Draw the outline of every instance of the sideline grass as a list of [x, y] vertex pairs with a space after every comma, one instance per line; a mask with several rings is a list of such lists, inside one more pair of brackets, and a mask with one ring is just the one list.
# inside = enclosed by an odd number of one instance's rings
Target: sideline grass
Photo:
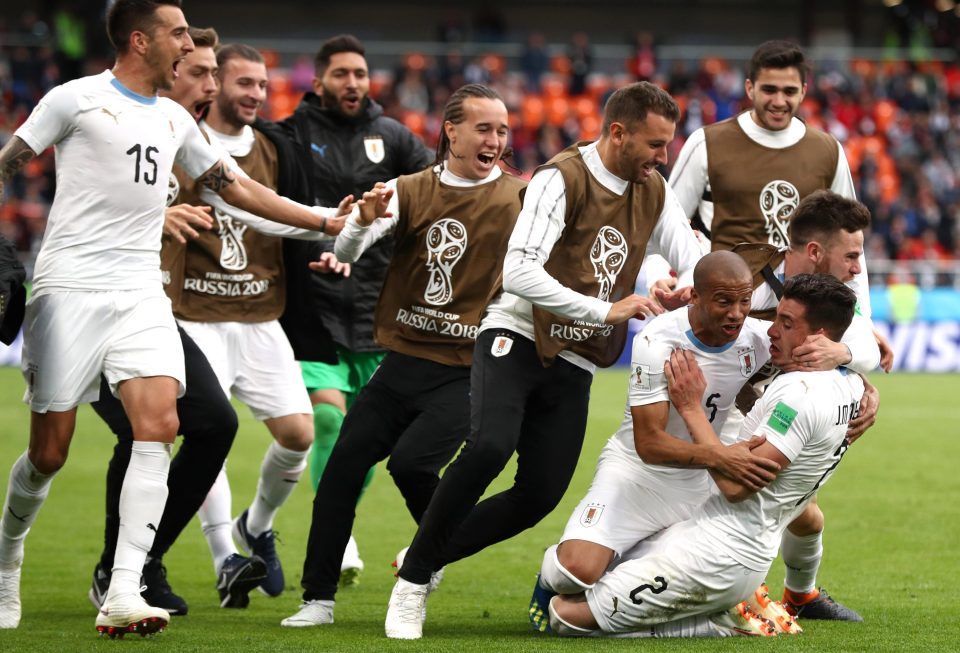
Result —
[[[597, 453], [621, 420], [624, 393], [623, 370], [599, 373], [593, 387], [589, 429], [577, 475], [561, 506], [536, 528], [449, 568], [440, 591], [431, 597], [424, 640], [411, 643], [387, 641], [381, 633], [386, 601], [394, 580], [389, 565], [396, 551], [409, 543], [414, 527], [386, 471], [381, 468], [360, 507], [356, 533], [366, 567], [359, 587], [339, 593], [334, 626], [302, 630], [280, 629], [279, 620], [295, 612], [312, 496], [307, 483], [300, 485], [276, 521], [289, 590], [275, 600], [253, 593], [251, 607], [243, 612], [218, 609], [211, 561], [196, 520], [166, 558], [171, 585], [190, 602], [190, 615], [174, 619], [168, 631], [152, 641], [130, 637], [123, 642], [97, 639], [94, 627], [95, 612], [85, 597], [102, 540], [104, 473], [113, 438], [88, 407], [82, 408], [68, 466], [55, 481], [50, 497], [28, 538], [22, 589], [25, 615], [18, 630], [0, 632], [0, 651], [111, 650], [119, 646], [178, 651], [469, 651], [632, 650], [639, 647], [660, 651], [953, 651], [960, 647], [960, 571], [956, 554], [960, 535], [956, 464], [960, 451], [954, 403], [960, 393], [960, 375], [897, 375], [874, 380], [882, 392], [881, 422], [852, 448], [819, 499], [827, 516], [826, 555], [819, 579], [834, 595], [866, 616], [864, 625], [803, 622], [806, 632], [800, 637], [761, 641], [752, 640], [562, 641], [535, 635], [527, 625], [525, 609], [544, 547], [554, 541], [591, 478]], [[29, 412], [21, 402], [22, 382], [18, 370], [0, 367], [0, 482], [5, 489], [9, 467], [25, 447]], [[269, 434], [240, 406], [241, 428], [229, 465], [236, 513], [250, 501]], [[776, 593], [782, 585], [782, 566], [777, 562], [768, 580]], [[512, 468], [499, 477], [492, 491], [509, 486]]]

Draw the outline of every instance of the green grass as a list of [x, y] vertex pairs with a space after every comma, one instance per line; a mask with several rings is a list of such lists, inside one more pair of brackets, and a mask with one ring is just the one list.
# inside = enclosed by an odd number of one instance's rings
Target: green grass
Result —
[[[566, 641], [538, 636], [528, 628], [525, 610], [544, 547], [556, 540], [569, 513], [590, 481], [597, 452], [619, 423], [624, 395], [623, 371], [599, 373], [593, 389], [590, 425], [578, 473], [561, 506], [536, 528], [449, 568], [442, 587], [430, 600], [424, 640], [412, 643], [385, 640], [382, 629], [386, 601], [394, 580], [389, 564], [397, 550], [408, 544], [415, 529], [387, 473], [381, 469], [361, 504], [355, 532], [367, 567], [359, 587], [339, 593], [335, 625], [302, 631], [279, 628], [279, 621], [296, 610], [312, 498], [307, 483], [300, 485], [277, 519], [289, 590], [274, 600], [254, 592], [250, 609], [234, 611], [218, 609], [211, 561], [197, 523], [192, 523], [167, 557], [170, 582], [190, 602], [190, 615], [174, 619], [168, 631], [154, 640], [99, 641], [93, 629], [95, 613], [85, 597], [102, 540], [104, 473], [114, 438], [87, 407], [82, 407], [69, 463], [56, 480], [47, 503], [28, 538], [22, 588], [24, 615], [18, 631], [0, 631], [0, 651], [83, 651], [135, 647], [184, 651], [520, 651], [626, 649], [644, 648], [659, 651], [773, 650], [784, 651], [956, 651], [960, 646], [960, 566], [957, 555], [960, 538], [956, 464], [960, 454], [955, 422], [960, 376], [900, 375], [875, 379], [883, 395], [879, 424], [848, 452], [841, 467], [819, 498], [827, 518], [821, 582], [837, 597], [864, 614], [866, 624], [804, 623], [805, 634], [772, 642], [751, 640]], [[11, 463], [25, 449], [29, 410], [19, 401], [23, 386], [18, 371], [0, 367], [0, 478], [6, 479]], [[269, 434], [240, 406], [241, 430], [229, 462], [236, 513], [250, 501]], [[778, 593], [783, 579], [779, 562], [770, 574], [771, 587]], [[507, 487], [513, 474], [508, 468], [492, 489]]]

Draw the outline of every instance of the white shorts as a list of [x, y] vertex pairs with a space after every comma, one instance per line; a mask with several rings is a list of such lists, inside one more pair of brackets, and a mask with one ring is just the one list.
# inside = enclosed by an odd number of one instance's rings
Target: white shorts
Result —
[[180, 320], [179, 323], [206, 356], [227, 396], [233, 395], [249, 407], [255, 418], [261, 421], [294, 414], [312, 414], [312, 405], [303, 381], [302, 374], [286, 335], [276, 320], [256, 323], [224, 322], [208, 323]]
[[601, 577], [594, 587], [586, 591], [586, 598], [592, 614], [603, 631], [609, 633], [633, 632], [655, 625], [697, 615], [710, 615], [726, 610], [746, 599], [764, 580], [767, 571], [756, 571], [743, 566], [723, 551], [715, 548], [698, 535], [696, 525], [690, 520], [675, 525], [648, 541], [649, 545], [640, 558], [624, 561], [613, 570]]
[[569, 519], [560, 542], [571, 540], [585, 540], [611, 549], [619, 556], [639, 542], [673, 524], [687, 519], [695, 508], [707, 500], [707, 494], [695, 497], [690, 494], [671, 494], [668, 488], [660, 491], [637, 482], [638, 461], [626, 459], [625, 455], [615, 449], [613, 444], [609, 443], [601, 452], [590, 488]]
[[27, 304], [24, 323], [24, 342], [21, 366], [27, 385], [24, 400], [34, 412], [65, 411], [81, 404], [98, 400], [101, 371], [116, 397], [118, 384], [126, 379], [159, 376], [172, 377], [179, 382], [178, 397], [185, 391], [184, 359], [181, 341], [167, 296], [158, 286], [157, 290], [48, 292], [32, 297]]

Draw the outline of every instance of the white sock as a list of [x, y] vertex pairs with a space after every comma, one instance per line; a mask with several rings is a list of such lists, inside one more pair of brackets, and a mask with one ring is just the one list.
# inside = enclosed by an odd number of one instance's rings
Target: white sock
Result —
[[11, 468], [6, 498], [0, 523], [0, 564], [18, 564], [22, 559], [25, 538], [49, 492], [50, 485], [55, 474], [41, 474], [30, 461], [25, 451], [17, 460]]
[[560, 563], [557, 554], [558, 545], [553, 545], [545, 551], [540, 574], [540, 585], [544, 588], [560, 594], [577, 594], [592, 588], [594, 584], [585, 584], [577, 578]]
[[788, 529], [783, 532], [781, 544], [781, 553], [785, 567], [785, 587], [795, 593], [807, 593], [813, 591], [816, 587], [816, 576], [821, 562], [823, 550], [822, 543], [822, 532], [811, 535], [799, 537], [793, 534]]
[[229, 556], [238, 552], [231, 533], [232, 527], [231, 507], [232, 499], [228, 478], [224, 466], [217, 477], [198, 513], [203, 533], [207, 541], [212, 556], [215, 573], [219, 573], [222, 564]]
[[135, 441], [132, 446], [131, 458], [123, 481], [119, 505], [120, 524], [112, 574], [107, 600], [122, 594], [139, 594], [141, 575], [147, 554], [151, 548], [162, 517], [168, 493], [167, 482], [172, 445], [159, 442], [149, 442]]
[[268, 449], [263, 461], [255, 499], [249, 508], [246, 525], [251, 536], [255, 537], [272, 528], [273, 520], [277, 511], [293, 491], [307, 465], [308, 450], [296, 451], [283, 447], [274, 441]]

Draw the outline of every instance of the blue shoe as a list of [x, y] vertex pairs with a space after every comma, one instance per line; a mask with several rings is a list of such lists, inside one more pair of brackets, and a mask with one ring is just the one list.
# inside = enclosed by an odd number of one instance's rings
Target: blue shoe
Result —
[[220, 596], [222, 608], [246, 608], [249, 604], [249, 592], [258, 586], [266, 576], [266, 565], [262, 559], [255, 555], [248, 558], [235, 553], [230, 555], [223, 563], [218, 574], [217, 587]]
[[537, 579], [529, 605], [528, 612], [528, 618], [535, 632], [552, 633], [549, 622], [549, 605], [550, 601], [557, 593], [542, 587], [540, 583], [540, 574], [538, 574]]
[[233, 538], [244, 552], [259, 557], [266, 564], [266, 574], [259, 586], [262, 592], [272, 597], [280, 596], [284, 589], [285, 581], [282, 567], [275, 548], [276, 534], [272, 529], [266, 531], [254, 538], [247, 529], [247, 517], [248, 513], [246, 509], [233, 523]]

